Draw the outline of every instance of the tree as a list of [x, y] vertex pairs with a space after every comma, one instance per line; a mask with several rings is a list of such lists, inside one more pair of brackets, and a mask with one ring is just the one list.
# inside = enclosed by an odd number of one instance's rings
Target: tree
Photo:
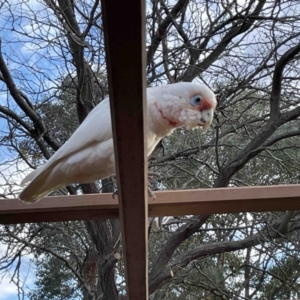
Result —
[[[205, 136], [200, 136], [199, 131], [187, 132], [183, 129], [165, 139], [150, 158], [150, 167], [165, 175], [154, 187], [158, 189], [171, 189], [297, 183], [299, 176], [299, 99], [300, 7], [297, 1], [288, 0], [278, 1], [265, 0], [253, 1], [178, 0], [177, 2], [151, 1], [147, 7], [147, 82], [153, 86], [169, 82], [198, 80], [208, 84], [219, 95], [214, 125]], [[2, 194], [6, 197], [16, 194], [15, 173], [24, 169], [24, 165], [34, 168], [59, 148], [77, 124], [74, 117], [69, 123], [68, 113], [72, 118], [75, 110], [79, 124], [107, 91], [101, 7], [99, 2], [50, 0], [34, 4], [19, 0], [12, 4], [4, 1], [2, 8], [0, 69], [1, 93], [0, 118], [4, 121], [0, 136], [1, 146], [5, 154], [2, 165]], [[153, 299], [200, 299], [252, 299], [292, 297], [297, 294], [296, 285], [299, 281], [299, 248], [297, 244], [300, 222], [298, 212], [187, 216], [162, 219], [162, 231], [150, 234], [149, 281], [150, 292]], [[117, 299], [125, 295], [123, 269], [121, 255], [119, 223], [115, 220], [98, 220], [74, 223], [4, 226], [0, 237], [9, 249], [0, 260], [0, 269], [6, 270], [13, 265], [18, 270], [24, 253], [37, 253], [37, 257], [47, 254], [44, 266], [54, 260], [59, 260], [65, 265], [55, 274], [72, 275], [84, 299]], [[105, 181], [77, 187], [73, 185], [57, 193], [99, 192], [99, 188], [110, 189], [109, 185]], [[59, 240], [51, 238], [46, 245], [41, 244], [52, 234], [48, 227], [54, 226], [60, 232], [62, 240], [70, 241], [61, 249]], [[69, 226], [74, 227], [74, 237], [68, 233]], [[42, 282], [45, 278], [42, 266], [39, 270]], [[59, 113], [64, 116], [58, 122], [53, 121]], [[77, 254], [75, 245], [81, 245], [83, 250]], [[11, 276], [18, 278], [18, 272]]]

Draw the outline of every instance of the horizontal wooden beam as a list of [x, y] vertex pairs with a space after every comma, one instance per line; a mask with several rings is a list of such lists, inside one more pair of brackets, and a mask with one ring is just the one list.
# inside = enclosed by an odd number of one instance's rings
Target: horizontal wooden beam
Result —
[[[252, 212], [292, 210], [300, 210], [300, 185], [280, 185], [278, 186], [266, 186], [250, 187], [228, 188], [206, 189], [171, 191], [164, 191], [156, 192], [157, 200], [149, 199], [148, 211], [150, 217], [159, 216], [172, 216], [223, 213]], [[16, 200], [0, 200], [0, 224], [9, 224], [37, 222], [55, 222], [59, 221], [115, 218], [119, 218], [119, 208], [117, 199], [113, 199], [111, 194], [94, 194], [92, 195], [64, 196], [46, 197], [39, 202], [34, 204], [28, 205]]]

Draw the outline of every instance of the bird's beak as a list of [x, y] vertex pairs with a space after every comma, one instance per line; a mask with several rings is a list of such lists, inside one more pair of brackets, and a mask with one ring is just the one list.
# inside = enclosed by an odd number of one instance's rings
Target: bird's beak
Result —
[[206, 123], [206, 124], [201, 126], [202, 128], [201, 134], [204, 134], [210, 126], [211, 125], [211, 121], [210, 123]]
[[210, 126], [211, 124], [212, 123], [214, 110], [212, 109], [209, 109], [202, 111], [202, 117], [201, 121], [203, 121], [198, 125], [202, 127], [202, 132], [200, 133], [204, 134]]

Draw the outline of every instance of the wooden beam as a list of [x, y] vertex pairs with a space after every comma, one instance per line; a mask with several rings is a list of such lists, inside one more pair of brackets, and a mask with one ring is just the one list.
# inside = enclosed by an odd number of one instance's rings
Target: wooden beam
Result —
[[38, 202], [29, 205], [16, 199], [10, 200], [0, 200], [0, 224], [34, 223], [45, 222], [73, 221], [76, 220], [85, 220], [115, 218], [119, 218], [119, 211], [118, 200], [112, 198], [112, 194], [90, 194], [86, 195], [62, 196], [46, 197]]
[[[208, 189], [169, 191], [156, 192], [157, 200], [149, 199], [149, 216], [167, 216], [190, 215], [222, 213], [253, 212], [295, 210], [300, 210], [300, 185], [281, 185], [277, 186], [269, 186], [226, 188]], [[106, 218], [118, 218], [119, 214], [118, 199], [113, 199], [111, 194], [94, 194], [92, 195], [62, 196], [50, 197], [46, 197], [39, 202], [29, 205], [23, 203], [18, 200], [0, 200], [0, 224], [10, 224], [36, 222], [79, 220]]]
[[148, 252], [147, 222], [148, 212], [145, 175], [147, 167], [147, 161], [145, 151], [145, 134], [144, 134], [146, 111], [145, 99], [146, 83], [145, 14], [145, 0], [118, 1], [108, 0], [102, 0], [103, 26], [104, 30], [107, 66], [108, 74], [114, 143], [118, 189], [120, 204], [120, 213], [123, 249], [125, 262], [125, 270], [127, 298], [131, 300], [142, 300], [148, 299]]

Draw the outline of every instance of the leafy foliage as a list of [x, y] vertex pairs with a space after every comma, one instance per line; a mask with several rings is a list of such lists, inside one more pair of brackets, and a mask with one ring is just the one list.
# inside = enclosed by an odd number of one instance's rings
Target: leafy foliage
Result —
[[32, 300], [38, 300], [47, 299], [51, 300], [74, 299], [78, 299], [81, 295], [80, 291], [77, 287], [77, 283], [70, 269], [65, 266], [60, 260], [52, 256], [47, 255], [41, 259], [36, 260], [35, 263], [37, 265], [36, 282], [35, 281], [36, 288], [28, 294], [29, 298]]

